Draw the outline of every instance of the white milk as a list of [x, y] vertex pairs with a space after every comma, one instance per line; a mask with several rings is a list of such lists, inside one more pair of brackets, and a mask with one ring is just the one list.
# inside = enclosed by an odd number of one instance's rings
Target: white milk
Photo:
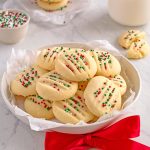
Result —
[[150, 0], [108, 0], [108, 10], [111, 17], [116, 21], [121, 24], [131, 26], [137, 26], [147, 24], [150, 19]]

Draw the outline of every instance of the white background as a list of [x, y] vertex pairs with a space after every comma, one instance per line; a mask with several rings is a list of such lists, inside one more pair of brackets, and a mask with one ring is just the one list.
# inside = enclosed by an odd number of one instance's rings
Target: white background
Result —
[[[118, 44], [117, 41], [118, 36], [125, 30], [131, 29], [131, 27], [127, 27], [120, 25], [116, 23], [108, 16], [107, 11], [107, 5], [106, 1], [102, 0], [93, 0], [93, 6], [84, 13], [77, 16], [68, 25], [62, 26], [49, 27], [49, 28], [39, 25], [37, 25], [31, 22], [30, 24], [29, 31], [25, 39], [19, 43], [15, 45], [5, 45], [0, 43], [0, 79], [3, 73], [6, 69], [6, 62], [10, 54], [13, 47], [19, 50], [19, 48], [28, 49], [33, 49], [41, 47], [47, 45], [55, 43], [68, 42], [82, 42], [100, 39], [104, 39], [109, 41], [112, 44], [119, 49], [121, 53], [125, 54], [125, 50], [121, 49]], [[44, 140], [44, 133], [36, 132], [30, 130], [30, 128], [18, 120], [13, 116], [4, 103], [0, 93], [0, 150], [43, 150]], [[137, 67], [142, 79], [142, 91], [139, 99], [134, 108], [135, 112], [136, 113], [140, 114], [141, 118], [141, 136], [137, 140], [141, 142], [150, 146], [150, 64], [150, 56], [143, 59], [134, 61], [131, 62]], [[150, 35], [150, 24], [146, 24], [148, 25], [136, 28], [146, 32], [149, 41]]]

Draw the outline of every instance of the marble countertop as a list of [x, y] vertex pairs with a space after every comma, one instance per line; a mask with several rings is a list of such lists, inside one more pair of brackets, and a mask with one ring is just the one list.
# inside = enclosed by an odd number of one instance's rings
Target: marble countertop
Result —
[[[54, 43], [69, 42], [83, 42], [92, 40], [103, 39], [108, 40], [112, 44], [119, 49], [122, 54], [126, 53], [118, 45], [117, 41], [117, 37], [125, 30], [132, 28], [130, 27], [126, 27], [118, 24], [111, 19], [107, 13], [107, 5], [106, 1], [95, 0], [93, 6], [85, 12], [77, 16], [68, 24], [64, 26], [58, 26], [54, 27], [46, 28], [40, 25], [37, 25], [32, 22], [30, 24], [29, 31], [25, 39], [19, 43], [15, 45], [5, 45], [0, 43], [0, 78], [2, 77], [3, 73], [6, 69], [6, 62], [10, 55], [12, 47], [19, 50], [20, 48], [25, 49], [33, 49], [41, 47], [50, 44]], [[43, 144], [44, 140], [44, 133], [31, 131], [29, 127], [21, 122], [10, 112], [6, 106], [0, 92], [0, 149], [3, 150], [44, 150]], [[141, 94], [137, 102], [134, 107], [135, 113], [140, 114], [141, 118], [141, 136], [137, 140], [142, 143], [150, 146], [150, 121], [149, 117], [150, 111], [150, 92], [149, 88], [150, 84], [150, 71], [149, 67], [150, 61], [150, 55], [144, 59], [133, 61], [132, 62], [137, 68], [141, 76], [142, 82], [142, 89]], [[148, 41], [150, 38], [150, 24], [137, 28], [147, 33]]]

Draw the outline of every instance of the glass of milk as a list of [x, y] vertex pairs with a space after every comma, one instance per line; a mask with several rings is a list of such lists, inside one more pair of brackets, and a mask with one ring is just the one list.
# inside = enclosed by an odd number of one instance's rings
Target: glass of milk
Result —
[[111, 17], [117, 22], [124, 25], [131, 26], [138, 26], [143, 25], [149, 22], [150, 20], [150, 0], [108, 0], [108, 11]]

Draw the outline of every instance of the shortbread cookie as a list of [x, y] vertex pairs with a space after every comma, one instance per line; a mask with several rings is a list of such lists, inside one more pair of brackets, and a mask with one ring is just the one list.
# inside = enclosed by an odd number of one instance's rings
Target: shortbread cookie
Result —
[[84, 92], [84, 94], [85, 102], [87, 106], [92, 113], [98, 117], [99, 117], [105, 114], [110, 113], [114, 110], [119, 110], [121, 107], [121, 96], [119, 88], [110, 80], [109, 79], [102, 76], [97, 76], [93, 78], [89, 81], [89, 82]]
[[66, 50], [68, 48], [64, 47], [55, 47], [51, 48], [43, 49], [40, 53], [37, 58], [37, 64], [42, 68], [48, 70], [54, 70], [55, 65], [55, 61], [57, 57], [62, 50]]
[[118, 60], [112, 55], [108, 52], [96, 49], [92, 51], [91, 52], [92, 56], [95, 60], [97, 65], [97, 71], [96, 75], [100, 75], [108, 77], [111, 77], [109, 76], [114, 77], [116, 75], [120, 74], [121, 70], [121, 66]]
[[38, 3], [39, 7], [43, 8], [45, 10], [51, 11], [60, 9], [66, 6], [68, 2], [68, 0], [61, 0], [63, 1], [53, 3], [49, 2], [45, 2], [42, 0], [37, 0], [37, 5]]
[[132, 43], [133, 42], [137, 41], [137, 40], [145, 38], [145, 33], [138, 30], [130, 30], [126, 32], [121, 35], [119, 39], [119, 43], [123, 48], [128, 49]]
[[112, 80], [113, 82], [119, 89], [121, 93], [121, 95], [124, 95], [127, 89], [127, 85], [124, 79], [121, 75], [117, 75], [113, 78], [110, 78], [111, 82]]
[[94, 115], [90, 112], [85, 104], [85, 101], [83, 97], [83, 92], [82, 95], [80, 95], [76, 94], [76, 95], [66, 100], [55, 102], [54, 102], [52, 106], [54, 115], [57, 119], [63, 123], [70, 123], [75, 124], [79, 122], [80, 121], [88, 122], [94, 118]]
[[140, 40], [139, 40], [135, 42], [133, 42], [127, 52], [127, 54], [128, 58], [135, 59], [139, 59], [144, 57], [148, 55], [150, 51], [150, 47], [148, 43], [146, 43], [148, 42], [142, 39]]
[[59, 55], [57, 61], [56, 59], [55, 67], [56, 71], [60, 74], [66, 79], [72, 81], [85, 81], [91, 78], [96, 74], [97, 68], [96, 63], [92, 57], [89, 53], [88, 51], [75, 49], [71, 49], [70, 51], [65, 51], [65, 50]]
[[34, 95], [36, 96], [31, 96], [27, 97], [24, 103], [24, 105], [25, 111], [34, 117], [39, 118], [52, 119], [54, 116], [52, 110], [52, 102], [49, 101], [44, 99], [40, 96], [38, 95]]
[[55, 101], [63, 100], [69, 98], [74, 95], [75, 95], [76, 92], [78, 87], [78, 83], [64, 80], [57, 72], [53, 71], [50, 72], [44, 75], [40, 78], [39, 79], [37, 82], [36, 87], [37, 93], [42, 97], [48, 100]]
[[36, 94], [36, 82], [39, 77], [40, 79], [40, 76], [48, 72], [43, 69], [35, 65], [34, 65], [30, 67], [25, 69], [20, 73], [17, 76], [16, 74], [16, 78], [11, 82], [11, 90], [14, 95], [20, 95], [25, 97], [27, 96]]

